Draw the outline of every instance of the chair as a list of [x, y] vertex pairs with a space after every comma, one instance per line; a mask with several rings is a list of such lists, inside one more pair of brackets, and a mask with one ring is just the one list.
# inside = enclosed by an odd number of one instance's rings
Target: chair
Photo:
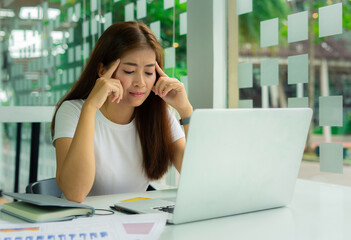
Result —
[[62, 192], [58, 186], [56, 180], [56, 178], [49, 178], [51, 179], [46, 179], [31, 183], [32, 184], [27, 185], [26, 189], [26, 193], [41, 194], [54, 196], [60, 198], [61, 198], [62, 194]]
[[51, 122], [54, 113], [55, 107], [53, 106], [43, 106], [23, 107], [19, 106], [11, 107], [6, 106], [4, 107], [0, 107], [0, 123], [17, 123], [16, 153], [15, 156], [15, 171], [14, 188], [14, 192], [18, 192], [19, 188], [20, 161], [21, 147], [22, 123], [31, 123], [32, 132], [31, 136], [30, 157], [29, 182], [37, 182], [38, 166], [39, 153], [40, 133], [40, 124], [46, 122]]

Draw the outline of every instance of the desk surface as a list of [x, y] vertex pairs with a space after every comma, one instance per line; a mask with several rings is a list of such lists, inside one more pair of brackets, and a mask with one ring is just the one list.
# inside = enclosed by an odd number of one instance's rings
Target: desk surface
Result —
[[[340, 186], [298, 179], [294, 197], [291, 203], [287, 207], [257, 212], [244, 214], [221, 218], [178, 225], [167, 225], [165, 230], [161, 236], [161, 239], [224, 239], [225, 237], [233, 239], [253, 239], [251, 240], [264, 239], [276, 240], [304, 239], [308, 240], [315, 239], [321, 240], [326, 239], [351, 239], [351, 187]], [[85, 200], [86, 204], [91, 205], [97, 208], [105, 208], [117, 201], [135, 196], [135, 194], [123, 194], [117, 195], [90, 197]], [[154, 197], [174, 197], [172, 191], [163, 190], [163, 191], [141, 193], [137, 196]]]
[[[351, 187], [347, 187], [298, 179], [295, 194], [292, 202], [287, 207], [244, 214], [178, 225], [167, 225], [160, 239], [228, 239], [255, 240], [259, 239], [280, 240], [300, 239], [317, 240], [331, 239], [335, 240], [342, 239], [351, 239]], [[124, 194], [103, 196], [89, 197], [83, 202], [96, 208], [107, 208], [117, 201], [137, 196], [142, 196], [155, 198], [162, 197], [174, 197], [174, 191], [164, 190], [161, 191], [145, 192], [138, 194]], [[0, 213], [0, 219], [5, 219], [5, 215]], [[14, 220], [10, 217], [6, 217], [10, 221]]]

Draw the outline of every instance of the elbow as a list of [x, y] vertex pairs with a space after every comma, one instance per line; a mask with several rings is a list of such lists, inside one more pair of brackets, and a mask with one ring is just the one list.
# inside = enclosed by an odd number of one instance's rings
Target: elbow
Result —
[[72, 193], [74, 194], [69, 193], [65, 194], [64, 192], [64, 196], [65, 196], [67, 200], [79, 203], [83, 202], [86, 196], [85, 194], [76, 194]]
[[64, 196], [67, 200], [79, 203], [83, 202], [86, 197], [88, 193], [82, 189], [72, 189], [71, 187], [67, 188], [67, 187], [68, 186], [64, 187], [65, 185], [61, 182], [59, 178], [57, 178], [57, 183], [62, 192]]
[[82, 190], [81, 191], [74, 189], [68, 189], [65, 191], [62, 192], [67, 200], [79, 203], [83, 202], [86, 197], [88, 193]]

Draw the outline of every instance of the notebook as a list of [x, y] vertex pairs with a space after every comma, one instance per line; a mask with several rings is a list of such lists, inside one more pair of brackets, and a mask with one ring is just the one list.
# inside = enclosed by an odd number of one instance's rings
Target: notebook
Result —
[[195, 110], [191, 118], [178, 188], [175, 193], [176, 199], [144, 199], [136, 201], [127, 201], [115, 203], [115, 207], [131, 212], [143, 213], [158, 212], [164, 210], [169, 212], [168, 222], [176, 224], [226, 216], [285, 206], [292, 200], [296, 181], [312, 116], [312, 110], [307, 108], [297, 109], [203, 109]]
[[15, 202], [7, 203], [2, 206], [1, 211], [13, 216], [17, 217], [29, 222], [47, 222], [68, 220], [79, 217], [86, 217], [94, 215], [94, 208], [89, 206], [74, 202], [64, 199], [48, 195], [35, 194], [19, 193], [8, 193], [4, 192], [3, 195], [9, 196], [20, 201]]

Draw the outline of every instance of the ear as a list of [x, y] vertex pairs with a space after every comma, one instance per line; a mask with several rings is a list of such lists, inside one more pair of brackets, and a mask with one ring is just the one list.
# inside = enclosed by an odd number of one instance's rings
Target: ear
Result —
[[98, 76], [101, 77], [102, 77], [105, 72], [105, 69], [103, 63], [100, 62], [98, 68]]

